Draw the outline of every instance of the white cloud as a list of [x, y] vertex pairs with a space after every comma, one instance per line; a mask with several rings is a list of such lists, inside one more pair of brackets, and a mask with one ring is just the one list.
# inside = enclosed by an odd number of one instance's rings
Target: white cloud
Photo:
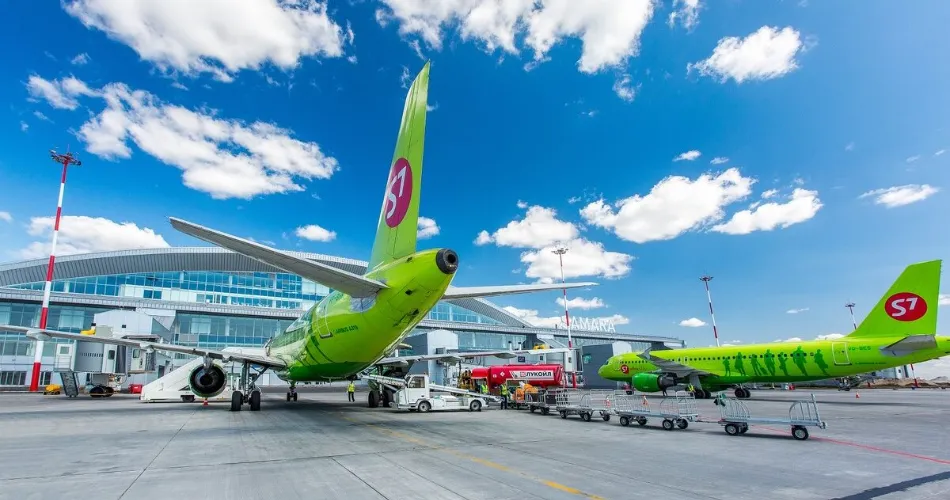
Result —
[[774, 196], [778, 193], [778, 189], [771, 189], [766, 191], [761, 194], [761, 198], [766, 199], [768, 199]]
[[36, 75], [31, 75], [26, 84], [27, 89], [34, 100], [41, 98], [54, 108], [73, 110], [77, 108], [79, 104], [76, 98], [81, 95], [86, 96], [96, 95], [84, 82], [71, 76], [58, 80], [48, 81]]
[[854, 148], [855, 144], [854, 142], [850, 142], [845, 146], [845, 150], [848, 151], [852, 151]]
[[914, 374], [921, 379], [931, 380], [938, 377], [950, 377], [950, 355], [939, 359], [918, 363], [914, 365]]
[[701, 152], [697, 150], [692, 150], [682, 153], [673, 159], [674, 162], [684, 160], [689, 161], [693, 161], [701, 156]]
[[528, 203], [521, 200], [519, 200], [516, 205], [519, 209], [525, 209], [528, 207]]
[[76, 0], [65, 5], [65, 10], [87, 27], [101, 30], [110, 38], [129, 46], [144, 60], [152, 62], [162, 71], [196, 75], [200, 73], [212, 73], [219, 81], [232, 81], [234, 73], [245, 69], [258, 70], [267, 62], [283, 69], [291, 69], [297, 66], [301, 58], [309, 56], [338, 57], [344, 55], [343, 46], [346, 41], [352, 42], [352, 31], [343, 29], [327, 15], [325, 2], [310, 0], [283, 1], [263, 0], [176, 2], [172, 5], [163, 0], [140, 0], [133, 2], [117, 2], [109, 0]]
[[802, 339], [798, 337], [793, 337], [788, 339], [782, 340], [776, 340], [776, 342], [802, 342]]
[[[567, 305], [570, 310], [581, 309], [586, 310], [605, 307], [605, 303], [600, 298], [594, 297], [590, 299], [586, 299], [581, 297], [575, 297], [567, 300]], [[557, 297], [556, 302], [563, 308], [565, 301], [564, 301], [563, 297]]]
[[43, 121], [49, 121], [51, 122], [52, 120], [46, 116], [46, 115], [39, 111], [34, 111], [34, 116], [39, 119]]
[[402, 71], [400, 77], [400, 83], [402, 88], [408, 89], [409, 85], [412, 80], [412, 76], [409, 71], [408, 67], [402, 65]]
[[86, 53], [80, 53], [71, 60], [71, 64], [76, 65], [84, 65], [88, 63], [90, 59], [89, 55]]
[[789, 314], [796, 314], [807, 311], [810, 309], [806, 307], [806, 308], [795, 309], [791, 309], [786, 312]]
[[691, 72], [695, 69], [702, 75], [717, 78], [724, 84], [730, 78], [740, 84], [747, 80], [767, 80], [783, 76], [799, 68], [795, 57], [804, 48], [799, 32], [789, 26], [780, 30], [768, 26], [764, 26], [742, 40], [738, 37], [727, 37], [720, 39], [712, 54], [708, 59], [687, 65], [687, 73]]
[[613, 86], [613, 90], [623, 101], [632, 102], [634, 99], [639, 85], [633, 87], [631, 77], [627, 74], [622, 74], [615, 82]]
[[[558, 316], [540, 317], [538, 310], [517, 308], [510, 306], [506, 306], [502, 308], [512, 314], [535, 326], [552, 328], [556, 327], [561, 328], [566, 328], [565, 319], [563, 315]], [[620, 325], [629, 324], [630, 320], [626, 317], [618, 314], [606, 317], [588, 318], [592, 320], [607, 320], [612, 322], [616, 325]], [[574, 321], [571, 321], [572, 327], [574, 326]]]
[[0, 220], [2, 220], [8, 222], [12, 222], [13, 220], [12, 216], [9, 212], [5, 211], [0, 211]]
[[709, 162], [714, 165], [718, 165], [726, 163], [730, 160], [726, 157], [715, 157]]
[[430, 218], [420, 216], [418, 219], [417, 238], [420, 239], [425, 239], [430, 238], [440, 233], [440, 229], [435, 220]]
[[698, 318], [693, 317], [688, 319], [684, 320], [679, 323], [680, 326], [689, 327], [701, 327], [706, 325], [706, 323]]
[[938, 299], [938, 305], [941, 306], [950, 306], [950, 294], [939, 294]]
[[[147, 227], [140, 228], [133, 222], [116, 222], [105, 218], [81, 216], [62, 216], [60, 225], [56, 251], [57, 255], [70, 255], [83, 253], [135, 249], [165, 248], [170, 246], [162, 236]], [[43, 258], [49, 255], [51, 243], [50, 239], [54, 223], [54, 217], [32, 217], [27, 230], [29, 234], [42, 240], [33, 242], [18, 252], [23, 259]]]
[[430, 47], [441, 51], [445, 28], [458, 24], [462, 39], [476, 41], [487, 53], [494, 53], [498, 49], [510, 54], [520, 54], [515, 38], [523, 39], [526, 46], [533, 50], [535, 64], [547, 60], [547, 53], [553, 46], [570, 37], [581, 38], [582, 53], [578, 63], [579, 71], [593, 73], [609, 67], [617, 67], [638, 53], [640, 35], [652, 16], [656, 2], [652, 0], [602, 0], [592, 3], [569, 0], [547, 0], [543, 3], [530, 0], [382, 0], [390, 11], [377, 10], [377, 21], [384, 25], [392, 18], [398, 21], [400, 35], [417, 35]]
[[554, 209], [530, 205], [524, 219], [511, 221], [504, 227], [491, 234], [483, 230], [475, 240], [475, 244], [480, 245], [491, 243], [501, 246], [534, 249], [522, 252], [520, 259], [523, 264], [528, 264], [525, 275], [543, 282], [551, 282], [560, 276], [560, 262], [558, 257], [553, 251], [561, 244], [569, 250], [563, 259], [565, 278], [585, 276], [600, 276], [611, 278], [625, 276], [630, 270], [630, 262], [634, 256], [621, 253], [606, 251], [601, 243], [590, 241], [579, 237], [579, 230], [575, 224], [557, 219]]
[[891, 208], [907, 205], [916, 202], [924, 200], [940, 191], [939, 188], [925, 184], [923, 185], [906, 185], [874, 190], [863, 193], [859, 198], [874, 197], [874, 203]]
[[820, 335], [816, 336], [816, 340], [833, 340], [841, 338], [845, 336], [844, 334], [838, 333], [830, 333], [832, 334]]
[[611, 230], [620, 238], [637, 243], [675, 238], [687, 231], [719, 221], [725, 216], [723, 207], [749, 196], [754, 179], [742, 176], [738, 169], [732, 168], [717, 175], [707, 173], [700, 176], [694, 181], [682, 176], [670, 176], [657, 183], [646, 196], [635, 195], [615, 203], [616, 211], [602, 199], [589, 204], [580, 211], [587, 223]]
[[796, 188], [789, 201], [785, 203], [771, 202], [762, 204], [750, 209], [740, 211], [734, 214], [727, 222], [712, 227], [711, 231], [737, 235], [748, 234], [755, 231], [770, 231], [780, 227], [784, 229], [792, 225], [804, 222], [814, 217], [823, 205], [819, 199], [817, 191]]
[[907, 163], [911, 163], [915, 162], [921, 158], [921, 156], [919, 155], [915, 155], [910, 157], [909, 157], [905, 160]]
[[576, 238], [579, 234], [579, 230], [573, 223], [557, 220], [555, 210], [539, 206], [530, 206], [524, 219], [511, 221], [504, 227], [499, 229], [490, 235], [485, 231], [479, 234], [478, 241], [482, 244], [493, 242], [500, 246], [505, 246], [527, 248], [534, 248], [551, 245], [557, 242], [564, 242]]
[[943, 155], [946, 151], [945, 149], [942, 149], [937, 151], [934, 153], [934, 157]]
[[299, 227], [295, 230], [295, 234], [299, 237], [312, 241], [327, 242], [334, 240], [336, 238], [336, 234], [334, 231], [330, 231], [317, 225], [313, 224]]
[[[306, 188], [297, 183], [297, 179], [328, 179], [339, 167], [336, 159], [325, 156], [316, 143], [300, 141], [290, 136], [291, 132], [269, 123], [257, 122], [249, 124], [217, 117], [215, 110], [198, 112], [163, 102], [148, 92], [131, 89], [123, 83], [112, 83], [90, 94], [106, 100], [105, 109], [82, 125], [77, 136], [85, 142], [87, 151], [106, 159], [130, 158], [133, 154], [128, 144], [129, 138], [142, 150], [164, 163], [181, 169], [184, 184], [193, 189], [208, 193], [215, 199], [239, 198], [249, 199], [257, 195], [302, 191]], [[88, 89], [83, 82], [76, 80], [71, 87]]]
[[21, 131], [25, 132], [28, 130], [29, 126], [30, 125], [23, 121], [20, 122]]
[[[668, 20], [669, 26], [673, 27], [675, 24], [678, 18], [685, 29], [691, 30], [698, 24], [699, 10], [701, 9], [700, 0], [673, 0], [674, 11], [670, 13]], [[679, 9], [675, 9], [677, 5], [681, 5]]]

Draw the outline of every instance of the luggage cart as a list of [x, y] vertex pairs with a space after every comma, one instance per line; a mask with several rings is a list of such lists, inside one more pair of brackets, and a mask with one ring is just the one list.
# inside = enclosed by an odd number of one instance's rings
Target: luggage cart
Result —
[[806, 426], [813, 426], [826, 429], [826, 422], [822, 421], [819, 414], [815, 397], [812, 392], [810, 400], [802, 400], [796, 401], [790, 406], [787, 419], [777, 418], [752, 417], [747, 405], [738, 399], [730, 398], [720, 398], [720, 410], [721, 416], [719, 423], [724, 426], [726, 433], [733, 436], [744, 434], [748, 431], [749, 423], [766, 424], [784, 424], [790, 426], [792, 436], [797, 440], [806, 440], [810, 436]]
[[612, 395], [612, 412], [620, 417], [621, 426], [627, 426], [634, 421], [643, 426], [648, 422], [648, 418], [662, 418], [662, 427], [666, 430], [672, 430], [677, 427], [685, 430], [690, 422], [697, 420], [699, 415], [694, 396], [686, 391], [677, 391], [673, 397], [666, 398], [659, 403], [651, 405], [643, 395], [629, 394], [619, 390]]
[[551, 411], [557, 407], [557, 394], [563, 389], [557, 389], [553, 390], [544, 390], [532, 393], [525, 393], [524, 398], [524, 402], [531, 413], [538, 411], [543, 415], [548, 415]]

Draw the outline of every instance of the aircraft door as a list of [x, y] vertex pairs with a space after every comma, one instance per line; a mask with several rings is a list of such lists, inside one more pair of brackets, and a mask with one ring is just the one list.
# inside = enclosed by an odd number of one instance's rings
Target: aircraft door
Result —
[[833, 358], [835, 365], [851, 365], [849, 355], [847, 342], [832, 342]]

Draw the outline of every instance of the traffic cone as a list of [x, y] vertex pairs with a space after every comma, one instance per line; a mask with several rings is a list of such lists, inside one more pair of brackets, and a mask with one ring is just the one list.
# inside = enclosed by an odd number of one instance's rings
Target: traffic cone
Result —
[[857, 391], [855, 394], [856, 399], [860, 399], [860, 395]]
[[209, 399], [205, 398], [203, 404], [203, 406], [208, 406], [208, 400]]

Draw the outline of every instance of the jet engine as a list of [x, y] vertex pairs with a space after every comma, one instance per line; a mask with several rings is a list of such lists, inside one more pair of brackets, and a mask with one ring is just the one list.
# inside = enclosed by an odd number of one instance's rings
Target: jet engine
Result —
[[633, 378], [633, 384], [635, 389], [642, 392], [658, 392], [670, 387], [676, 385], [676, 377], [671, 375], [661, 375], [646, 373], [638, 373]]
[[217, 396], [225, 389], [227, 380], [227, 375], [221, 367], [215, 364], [211, 364], [210, 368], [201, 365], [194, 369], [189, 377], [190, 390], [197, 396], [201, 398], [211, 398]]

